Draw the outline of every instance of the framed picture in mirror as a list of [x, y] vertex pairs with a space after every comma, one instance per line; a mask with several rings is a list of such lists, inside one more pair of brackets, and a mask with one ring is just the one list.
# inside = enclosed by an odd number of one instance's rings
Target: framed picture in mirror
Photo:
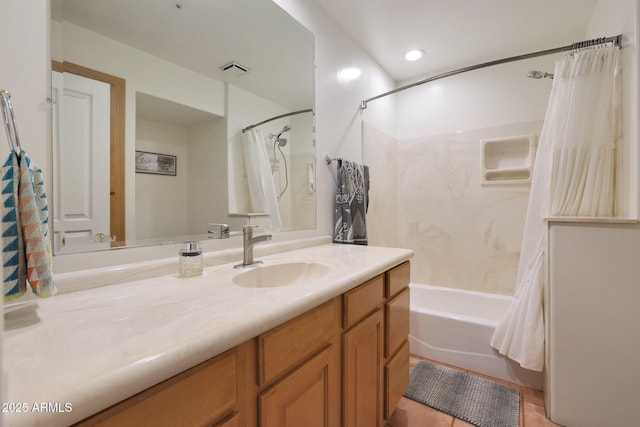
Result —
[[176, 156], [142, 151], [136, 151], [135, 160], [135, 169], [136, 173], [144, 173], [166, 175], [176, 176]]

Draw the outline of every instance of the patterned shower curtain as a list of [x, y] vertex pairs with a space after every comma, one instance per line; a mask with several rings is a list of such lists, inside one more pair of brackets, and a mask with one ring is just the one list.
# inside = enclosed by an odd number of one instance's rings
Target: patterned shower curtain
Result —
[[364, 245], [368, 244], [366, 224], [366, 214], [368, 207], [369, 175], [368, 166], [345, 160], [338, 160], [336, 199], [334, 217], [334, 242]]
[[614, 215], [615, 146], [620, 137], [620, 89], [618, 67], [619, 47], [599, 47], [571, 53], [556, 63], [553, 85], [536, 156], [517, 277], [515, 298], [506, 314], [497, 327], [490, 344], [504, 355], [516, 361], [525, 368], [541, 372], [544, 367], [544, 342], [543, 291], [547, 278], [548, 242], [546, 216], [610, 217]]

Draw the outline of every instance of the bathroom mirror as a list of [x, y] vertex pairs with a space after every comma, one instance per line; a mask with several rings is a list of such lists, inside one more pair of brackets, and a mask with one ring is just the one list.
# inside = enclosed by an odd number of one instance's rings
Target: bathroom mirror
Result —
[[51, 29], [53, 121], [53, 202], [54, 252], [60, 254], [136, 245], [207, 239], [208, 223], [223, 222], [236, 229], [248, 222], [260, 224], [261, 212], [251, 212], [242, 155], [242, 129], [267, 120], [259, 128], [265, 140], [279, 199], [282, 232], [315, 228], [314, 75], [314, 35], [270, 0], [170, 0], [51, 0]]

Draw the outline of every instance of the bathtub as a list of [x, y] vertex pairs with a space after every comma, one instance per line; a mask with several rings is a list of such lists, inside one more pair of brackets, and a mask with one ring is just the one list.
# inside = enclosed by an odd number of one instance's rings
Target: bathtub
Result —
[[513, 298], [507, 296], [447, 288], [430, 285], [410, 283], [410, 329], [409, 342], [411, 354], [451, 365], [514, 383], [541, 390], [543, 379], [542, 373], [523, 369], [516, 363], [501, 355], [490, 346], [490, 340], [497, 324], [504, 314]]

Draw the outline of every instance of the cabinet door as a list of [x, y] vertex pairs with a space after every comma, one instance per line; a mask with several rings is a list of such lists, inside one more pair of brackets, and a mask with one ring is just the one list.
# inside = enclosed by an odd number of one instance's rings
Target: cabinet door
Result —
[[382, 426], [383, 353], [383, 310], [378, 310], [343, 335], [343, 427], [367, 427]]
[[340, 424], [340, 374], [339, 353], [335, 344], [330, 346], [259, 395], [259, 427], [332, 427]]

